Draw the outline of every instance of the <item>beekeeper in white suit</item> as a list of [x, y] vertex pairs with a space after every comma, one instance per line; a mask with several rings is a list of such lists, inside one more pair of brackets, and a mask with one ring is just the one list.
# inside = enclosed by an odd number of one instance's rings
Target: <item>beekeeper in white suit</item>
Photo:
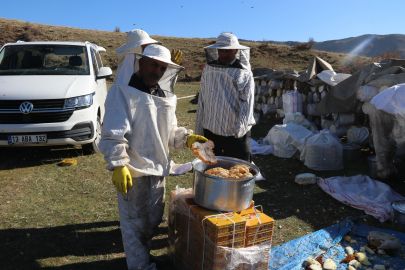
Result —
[[108, 163], [107, 169], [113, 171], [112, 181], [117, 188], [119, 213], [122, 236], [128, 269], [157, 269], [165, 263], [150, 255], [150, 246], [153, 230], [160, 224], [164, 210], [165, 178], [170, 173], [170, 162], [169, 147], [176, 149], [190, 147], [192, 143], [198, 140], [207, 141], [204, 137], [192, 134], [192, 130], [177, 126], [177, 122], [175, 114], [177, 99], [173, 92], [173, 85], [169, 79], [165, 81], [168, 88], [162, 88], [160, 82], [163, 77], [171, 77], [174, 81], [182, 67], [172, 62], [170, 51], [161, 45], [152, 44], [147, 46], [142, 54], [135, 53], [134, 57], [139, 61], [139, 71], [132, 75], [129, 84], [115, 83], [109, 90], [105, 105], [106, 110], [99, 148]]
[[[126, 36], [126, 40], [125, 44], [118, 48], [116, 51], [118, 59], [118, 65], [116, 75], [114, 78], [114, 83], [127, 84], [133, 74], [139, 70], [139, 65], [138, 61], [135, 61], [135, 53], [142, 53], [146, 47], [151, 44], [157, 44], [161, 45], [162, 43], [153, 39], [144, 31], [139, 29], [135, 29], [128, 32]], [[171, 53], [171, 60], [176, 64], [180, 64], [181, 60], [182, 52], [177, 49], [173, 49]], [[163, 78], [161, 79], [160, 84], [162, 88], [166, 88], [162, 85], [169, 81], [175, 83], [176, 79], [171, 78], [169, 75], [165, 74]]]
[[239, 44], [238, 40], [235, 35], [228, 33], [221, 33], [214, 44], [205, 48], [207, 62], [202, 73], [198, 101], [195, 130], [196, 134], [202, 135], [214, 142], [215, 147], [213, 150], [216, 156], [225, 156], [237, 158], [248, 161], [251, 161], [252, 152], [250, 143], [251, 135], [250, 131], [255, 122], [253, 115], [254, 95], [254, 81], [249, 62], [250, 54], [250, 48]]

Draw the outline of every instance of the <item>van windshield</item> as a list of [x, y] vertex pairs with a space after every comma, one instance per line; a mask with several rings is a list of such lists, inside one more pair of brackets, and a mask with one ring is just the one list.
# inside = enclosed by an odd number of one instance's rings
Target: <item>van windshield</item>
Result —
[[5, 75], [90, 75], [89, 69], [87, 52], [85, 46], [57, 45], [6, 45], [0, 53], [0, 76]]

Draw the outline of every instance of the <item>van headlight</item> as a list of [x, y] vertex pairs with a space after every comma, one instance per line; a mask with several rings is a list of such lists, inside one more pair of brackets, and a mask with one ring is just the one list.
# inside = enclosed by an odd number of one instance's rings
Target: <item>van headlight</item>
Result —
[[93, 102], [93, 94], [89, 94], [89, 95], [82, 96], [71, 98], [66, 99], [65, 101], [64, 108], [82, 108], [91, 106]]

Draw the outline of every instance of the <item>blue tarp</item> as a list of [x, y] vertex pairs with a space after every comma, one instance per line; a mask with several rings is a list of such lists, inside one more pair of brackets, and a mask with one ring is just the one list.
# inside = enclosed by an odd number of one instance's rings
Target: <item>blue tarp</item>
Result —
[[[343, 263], [338, 263], [345, 258], [345, 247], [350, 246], [359, 251], [361, 247], [368, 243], [367, 236], [370, 231], [381, 231], [395, 236], [400, 240], [402, 245], [405, 245], [405, 234], [393, 231], [374, 228], [357, 222], [358, 218], [347, 218], [346, 220], [326, 228], [313, 233], [291, 241], [272, 249], [272, 254], [269, 265], [269, 269], [287, 270], [299, 270], [304, 269], [304, 263], [308, 257], [316, 258], [322, 254], [324, 260], [330, 258], [338, 265], [337, 269], [346, 270], [348, 266]], [[391, 267], [393, 269], [405, 269], [405, 259], [399, 256], [393, 257], [378, 254], [372, 255], [367, 254], [368, 257], [374, 257], [374, 260], [369, 262], [373, 265], [364, 268], [372, 268], [376, 264], [380, 264]], [[351, 244], [341, 239], [348, 233], [353, 239], [357, 241], [357, 244]]]

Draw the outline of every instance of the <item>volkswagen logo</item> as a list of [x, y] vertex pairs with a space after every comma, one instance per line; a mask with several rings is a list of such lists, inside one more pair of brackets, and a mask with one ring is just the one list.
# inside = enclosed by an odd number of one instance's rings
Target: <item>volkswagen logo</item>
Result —
[[33, 108], [33, 104], [29, 102], [26, 101], [22, 103], [19, 108], [20, 110], [23, 114], [28, 114], [32, 112]]

